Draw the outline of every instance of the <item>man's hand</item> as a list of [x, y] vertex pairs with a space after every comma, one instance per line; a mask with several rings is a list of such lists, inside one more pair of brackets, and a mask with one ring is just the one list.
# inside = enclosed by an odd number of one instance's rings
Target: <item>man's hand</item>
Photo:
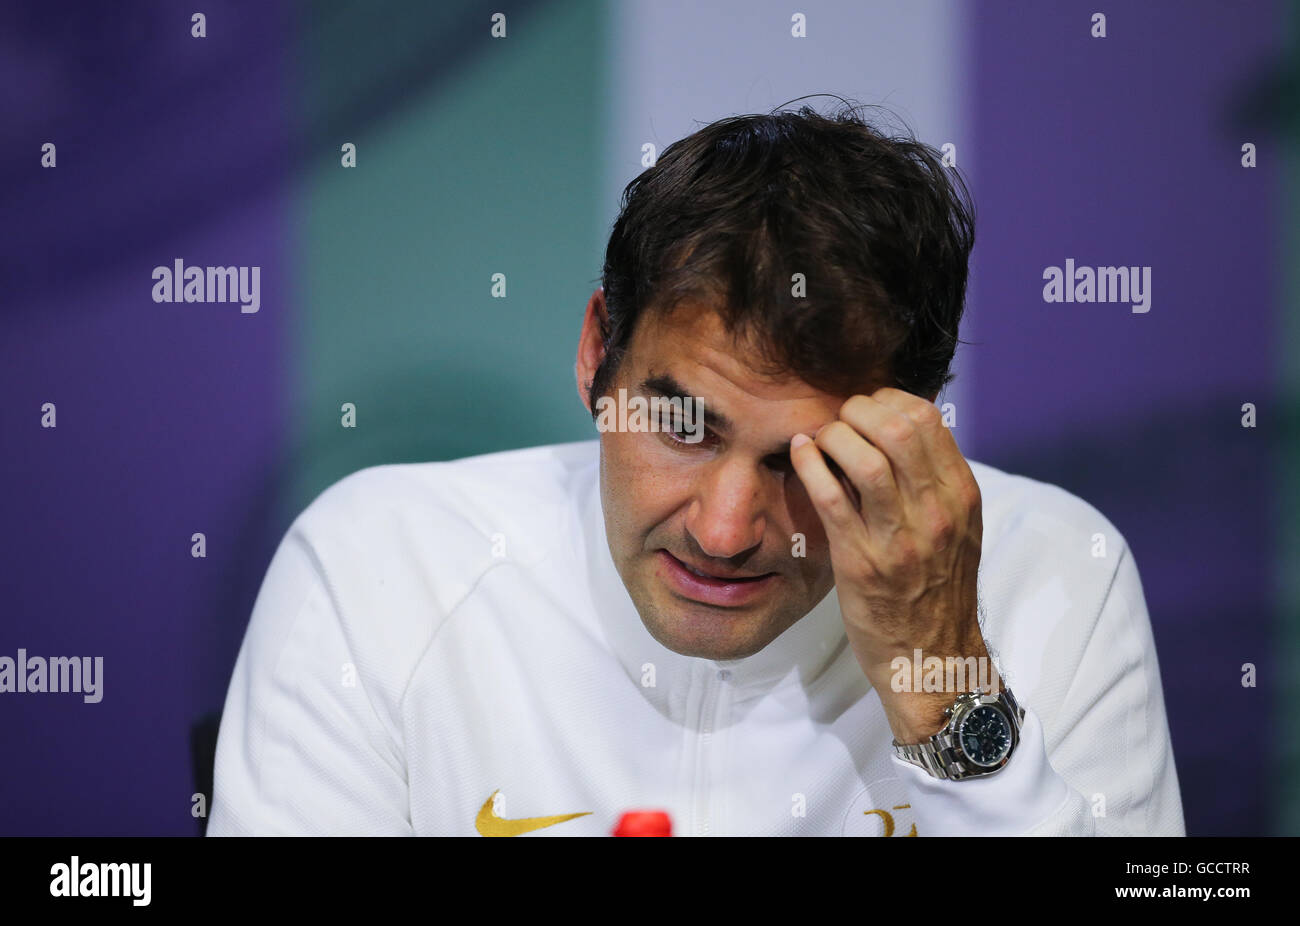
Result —
[[[891, 661], [902, 655], [911, 667], [916, 648], [925, 656], [990, 658], [978, 625], [977, 574], [982, 542], [981, 498], [974, 475], [933, 403], [903, 391], [888, 387], [846, 400], [836, 420], [820, 428], [812, 441], [800, 433], [791, 442], [791, 460], [820, 518], [828, 538], [837, 594], [850, 645], [882, 702], [896, 739], [902, 743], [916, 743], [938, 732], [944, 724], [943, 711], [960, 692], [893, 691]], [[988, 673], [993, 684], [1001, 686], [990, 659]]]

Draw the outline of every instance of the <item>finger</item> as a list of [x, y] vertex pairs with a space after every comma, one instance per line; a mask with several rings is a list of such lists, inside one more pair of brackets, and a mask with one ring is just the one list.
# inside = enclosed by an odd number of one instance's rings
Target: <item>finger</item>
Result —
[[932, 471], [937, 481], [932, 495], [926, 496], [920, 507], [928, 512], [925, 523], [933, 525], [947, 519], [934, 514], [936, 507], [951, 506], [951, 510], [973, 512], [978, 520], [982, 505], [980, 489], [969, 463], [961, 452], [951, 431], [943, 422], [942, 414], [933, 403], [905, 391], [887, 387], [876, 391], [872, 395], [879, 403], [891, 407], [908, 416], [917, 426], [927, 448]]
[[861, 516], [855, 504], [840, 481], [831, 470], [815, 442], [805, 434], [795, 434], [790, 444], [790, 457], [794, 468], [823, 524], [828, 537], [833, 540], [850, 536], [862, 528]]
[[899, 389], [884, 387], [871, 394], [872, 399], [908, 417], [916, 426], [930, 460], [933, 474], [945, 486], [952, 487], [965, 483], [970, 476], [969, 468], [950, 429], [944, 424], [942, 412], [930, 401]]
[[908, 415], [871, 396], [857, 395], [847, 400], [841, 407], [838, 417], [882, 452], [889, 462], [897, 487], [910, 498], [918, 498], [934, 484], [937, 479], [926, 443], [928, 436]]
[[890, 462], [882, 452], [844, 421], [834, 421], [822, 427], [816, 435], [815, 442], [822, 451], [840, 466], [860, 496], [859, 509], [868, 527], [898, 525], [903, 517], [902, 501]]

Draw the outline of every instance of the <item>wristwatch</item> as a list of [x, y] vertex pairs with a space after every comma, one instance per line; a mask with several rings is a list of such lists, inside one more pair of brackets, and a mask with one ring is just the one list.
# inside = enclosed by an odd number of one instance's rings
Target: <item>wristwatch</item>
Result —
[[990, 775], [1004, 768], [1018, 744], [1024, 713], [1009, 689], [1004, 687], [997, 696], [985, 694], [978, 688], [958, 696], [954, 704], [944, 710], [944, 715], [948, 720], [943, 729], [926, 741], [906, 745], [893, 741], [894, 753], [900, 758], [923, 769], [935, 778], [953, 780]]

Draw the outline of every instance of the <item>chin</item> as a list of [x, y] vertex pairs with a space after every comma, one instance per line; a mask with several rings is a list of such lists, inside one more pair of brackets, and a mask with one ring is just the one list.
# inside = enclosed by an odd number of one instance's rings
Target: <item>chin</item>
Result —
[[670, 640], [660, 640], [666, 647], [681, 655], [696, 658], [700, 658], [718, 661], [726, 661], [742, 659], [761, 651], [764, 646], [748, 646], [738, 649], [733, 646], [719, 646], [715, 644], [701, 644], [694, 641], [677, 642]]
[[727, 613], [704, 605], [691, 606], [685, 603], [665, 608], [653, 608], [650, 614], [639, 608], [642, 620], [650, 634], [663, 646], [683, 656], [716, 660], [733, 660], [748, 657], [762, 650], [779, 634], [767, 632], [767, 623], [762, 615], [747, 615], [740, 612]]

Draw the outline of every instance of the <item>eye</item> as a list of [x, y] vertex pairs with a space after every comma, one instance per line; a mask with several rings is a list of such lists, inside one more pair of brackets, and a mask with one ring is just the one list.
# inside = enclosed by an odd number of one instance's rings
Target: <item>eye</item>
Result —
[[[691, 447], [703, 446], [713, 441], [713, 434], [700, 423], [697, 429], [688, 429], [681, 415], [671, 408], [666, 408], [659, 414], [658, 429], [664, 440], [670, 444]], [[703, 432], [698, 439], [690, 439], [700, 432], [700, 428]]]
[[671, 422], [665, 422], [660, 425], [660, 433], [666, 441], [671, 444], [692, 447], [704, 446], [710, 444], [713, 439], [712, 433], [705, 429], [702, 437], [698, 440], [687, 440], [694, 435], [679, 425], [675, 425]]

